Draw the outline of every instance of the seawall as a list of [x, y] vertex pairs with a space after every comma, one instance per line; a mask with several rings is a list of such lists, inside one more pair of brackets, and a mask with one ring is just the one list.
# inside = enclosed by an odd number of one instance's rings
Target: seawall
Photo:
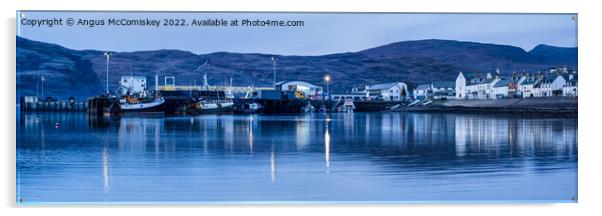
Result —
[[418, 105], [402, 108], [397, 111], [420, 112], [442, 112], [465, 113], [508, 113], [531, 114], [576, 115], [578, 112], [578, 98], [574, 97], [550, 97], [546, 98], [532, 98], [520, 99], [516, 98], [510, 99], [486, 100], [462, 100], [434, 101], [433, 103], [426, 105]]

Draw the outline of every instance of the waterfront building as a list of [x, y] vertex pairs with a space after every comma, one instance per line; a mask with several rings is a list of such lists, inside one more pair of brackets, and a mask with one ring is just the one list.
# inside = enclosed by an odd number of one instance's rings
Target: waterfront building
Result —
[[495, 99], [502, 99], [507, 98], [510, 96], [511, 96], [509, 92], [509, 88], [512, 83], [513, 82], [509, 79], [502, 78], [494, 85], [492, 89], [494, 98], [493, 96], [492, 98]]
[[577, 85], [577, 75], [576, 71], [574, 72], [572, 72], [566, 76], [568, 79], [562, 89], [563, 93], [563, 96], [570, 97], [576, 97], [578, 96]]
[[565, 67], [550, 68], [547, 72], [540, 72], [530, 75], [524, 71], [522, 74], [514, 72], [510, 78], [501, 77], [498, 69], [494, 76], [490, 73], [481, 78], [478, 73], [468, 74], [460, 72], [456, 80], [456, 99], [497, 99], [515, 97], [520, 97], [524, 98], [537, 97], [568, 96], [577, 96], [577, 71], [570, 71]]
[[414, 100], [424, 100], [428, 98], [429, 96], [428, 92], [430, 89], [430, 84], [419, 84], [413, 91], [413, 96]]
[[557, 67], [555, 68], [550, 68], [547, 73], [540, 72], [536, 75], [529, 77], [527, 75], [527, 81], [525, 81], [523, 85], [526, 85], [522, 88], [524, 91], [523, 98], [530, 97], [552, 97], [565, 96], [570, 97], [577, 96], [577, 71], [570, 71], [565, 67]]
[[471, 74], [467, 74], [460, 72], [456, 80], [456, 99], [489, 99], [494, 98], [493, 86], [500, 80], [499, 75], [499, 70], [497, 70], [495, 77], [490, 73], [483, 77], [482, 77], [477, 73]]
[[562, 88], [566, 85], [566, 81], [563, 76], [562, 76], [558, 74], [546, 74], [541, 77], [539, 82], [534, 85], [534, 90], [533, 90], [535, 98], [536, 97], [543, 97], [558, 96], [562, 96], [563, 92]]
[[529, 76], [527, 73], [526, 78], [520, 85], [520, 89], [522, 97], [525, 98], [534, 97], [536, 94], [534, 87], [540, 81], [540, 77], [538, 76]]
[[361, 92], [349, 92], [345, 93], [331, 93], [331, 97], [335, 100], [346, 99], [350, 99], [354, 101], [363, 101], [367, 100], [367, 97], [365, 93]]
[[475, 85], [481, 82], [482, 78], [479, 73], [468, 73], [460, 72], [457, 78], [456, 79], [456, 99], [469, 99], [469, 94], [472, 95], [472, 93], [475, 89]]
[[301, 97], [315, 99], [322, 96], [323, 94], [323, 88], [320, 86], [315, 85], [308, 82], [302, 81], [283, 81], [282, 82], [278, 82], [275, 86], [276, 90], [283, 91], [295, 91], [295, 92], [303, 94], [303, 96]]
[[122, 94], [127, 94], [131, 95], [136, 94], [143, 94], [146, 89], [147, 91], [147, 86], [146, 77], [144, 76], [122, 76], [119, 83], [120, 85], [120, 90]]
[[454, 99], [456, 94], [455, 91], [455, 84], [454, 82], [446, 81], [433, 81], [431, 85], [430, 86], [430, 90], [433, 99], [443, 100]]
[[522, 74], [522, 75], [518, 73], [514, 72], [513, 73], [513, 74], [509, 81], [508, 88], [508, 97], [522, 97], [521, 85], [525, 80], [527, 76], [526, 77], [526, 73]]
[[408, 95], [407, 86], [404, 82], [392, 82], [390, 83], [386, 83], [369, 86], [366, 90], [368, 94], [369, 99], [373, 100], [392, 101], [400, 101], [405, 100]]

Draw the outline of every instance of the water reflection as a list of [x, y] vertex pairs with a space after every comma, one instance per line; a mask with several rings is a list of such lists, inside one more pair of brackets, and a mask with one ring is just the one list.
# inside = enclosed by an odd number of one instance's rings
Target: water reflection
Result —
[[103, 190], [107, 195], [109, 192], [109, 186], [110, 188], [109, 182], [110, 184], [109, 175], [109, 153], [107, 148], [106, 146], [103, 150], [103, 154], [102, 158], [103, 164], [102, 163], [103, 171]]
[[328, 173], [330, 173], [330, 136], [328, 126], [329, 121], [327, 121], [326, 126], [326, 128], [324, 136], [325, 153], [326, 171]]
[[[211, 115], [192, 117], [90, 117], [84, 114], [23, 113], [18, 116], [17, 129], [18, 167], [21, 194], [47, 199], [42, 193], [60, 194], [74, 191], [92, 193], [97, 190], [108, 200], [116, 199], [134, 201], [140, 197], [129, 193], [144, 191], [160, 193], [173, 200], [176, 193], [182, 200], [194, 200], [215, 189], [212, 197], [237, 200], [242, 192], [250, 197], [261, 197], [269, 200], [295, 198], [297, 194], [328, 200], [339, 194], [348, 194], [341, 199], [360, 200], [371, 194], [377, 200], [404, 199], [418, 196], [403, 190], [421, 190], [420, 194], [446, 194], [447, 189], [431, 185], [452, 185], [463, 183], [463, 188], [473, 188], [473, 194], [467, 189], [463, 192], [474, 198], [496, 196], [500, 192], [529, 197], [534, 195], [520, 193], [526, 188], [546, 194], [576, 194], [577, 144], [577, 120], [573, 118], [535, 118], [499, 115], [422, 114], [418, 113], [341, 113], [286, 116], [232, 115]], [[374, 189], [374, 194], [363, 191], [351, 196], [346, 192], [350, 190], [359, 190], [360, 186]], [[483, 195], [474, 191], [489, 191], [504, 184], [504, 190]], [[473, 184], [475, 179], [486, 179], [489, 183]], [[355, 186], [348, 188], [340, 182], [355, 182]], [[300, 185], [312, 184], [316, 191]], [[458, 190], [450, 190], [449, 194], [458, 196]], [[278, 185], [275, 179], [278, 159]], [[335, 187], [322, 188], [318, 185], [330, 185]], [[562, 177], [543, 176], [556, 174]], [[336, 165], [330, 164], [334, 158]], [[239, 185], [250, 186], [243, 189]]]

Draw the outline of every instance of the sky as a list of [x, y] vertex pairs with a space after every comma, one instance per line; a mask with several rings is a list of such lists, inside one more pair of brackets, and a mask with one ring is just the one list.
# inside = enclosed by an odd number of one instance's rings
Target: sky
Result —
[[[577, 47], [577, 21], [575, 14], [461, 14], [369, 13], [217, 13], [195, 12], [36, 12], [17, 12], [17, 35], [30, 39], [57, 44], [73, 49], [87, 49], [117, 51], [136, 51], [166, 49], [176, 49], [190, 51], [197, 54], [221, 52], [258, 53], [288, 55], [321, 55], [345, 52], [353, 52], [401, 41], [428, 39], [444, 39], [510, 45], [520, 47], [527, 51], [540, 44], [544, 44], [563, 47]], [[140, 26], [68, 26], [65, 21], [69, 18], [87, 20], [105, 20], [105, 25], [109, 19], [184, 19], [188, 25], [194, 20], [218, 19], [233, 20], [266, 20], [303, 21], [303, 27], [219, 26], [162, 26], [158, 27]], [[33, 27], [22, 23], [22, 19], [30, 20], [53, 19], [63, 19], [63, 25]]]

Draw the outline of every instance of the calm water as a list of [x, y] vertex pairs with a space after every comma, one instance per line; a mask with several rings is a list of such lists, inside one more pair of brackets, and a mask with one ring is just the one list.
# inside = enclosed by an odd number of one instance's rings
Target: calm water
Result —
[[480, 115], [392, 113], [321, 114], [296, 116], [212, 115], [193, 117], [130, 117], [90, 119], [84, 114], [68, 114], [46, 113], [39, 114], [17, 113], [17, 200], [25, 203], [48, 202], [150, 202], [315, 201], [422, 202], [496, 201], [570, 202], [577, 196], [577, 118], [522, 118], [503, 115]]

